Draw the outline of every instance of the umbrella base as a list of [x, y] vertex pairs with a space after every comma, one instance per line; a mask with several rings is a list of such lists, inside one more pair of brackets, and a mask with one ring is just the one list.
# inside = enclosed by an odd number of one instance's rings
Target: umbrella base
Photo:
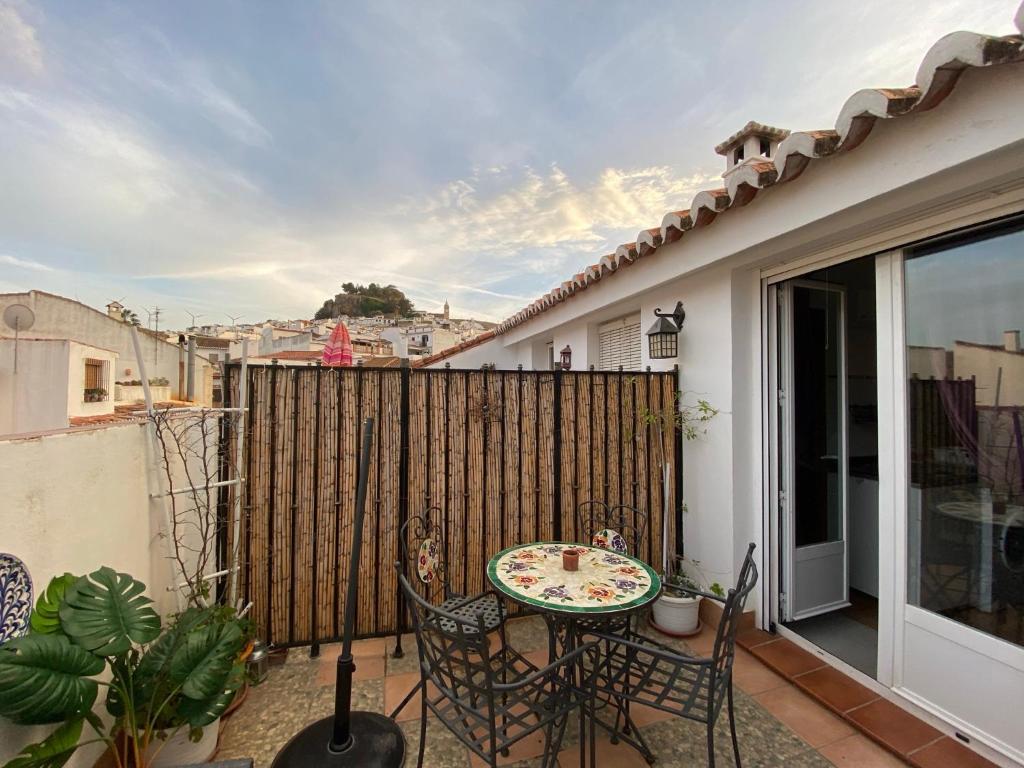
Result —
[[279, 752], [272, 763], [272, 768], [400, 768], [404, 762], [405, 752], [405, 738], [400, 728], [393, 720], [381, 714], [355, 711], [351, 713], [350, 727], [353, 741], [347, 750], [335, 752], [330, 749], [334, 718], [327, 717], [312, 724], [294, 736]]

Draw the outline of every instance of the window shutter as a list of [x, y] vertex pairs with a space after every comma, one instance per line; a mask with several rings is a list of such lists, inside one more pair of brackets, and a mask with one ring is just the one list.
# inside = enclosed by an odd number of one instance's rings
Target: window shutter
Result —
[[598, 369], [603, 370], [618, 370], [620, 366], [624, 370], [639, 371], [641, 367], [641, 349], [642, 339], [640, 331], [640, 315], [633, 315], [603, 324], [599, 328], [599, 350]]

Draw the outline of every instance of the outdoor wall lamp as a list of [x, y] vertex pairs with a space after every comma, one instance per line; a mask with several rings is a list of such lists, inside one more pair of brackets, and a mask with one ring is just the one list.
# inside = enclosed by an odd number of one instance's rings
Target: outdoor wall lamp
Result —
[[682, 328], [685, 318], [685, 311], [680, 300], [672, 313], [662, 313], [659, 308], [655, 308], [654, 315], [658, 318], [648, 331], [647, 335], [649, 340], [649, 355], [651, 359], [670, 359], [678, 357], [678, 335]]
[[571, 370], [571, 357], [572, 351], [570, 346], [566, 345], [560, 352], [560, 365], [563, 370]]

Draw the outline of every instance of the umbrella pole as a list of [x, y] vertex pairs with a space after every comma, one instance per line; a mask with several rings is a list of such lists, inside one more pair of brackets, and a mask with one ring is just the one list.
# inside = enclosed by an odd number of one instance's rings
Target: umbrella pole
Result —
[[345, 619], [342, 650], [337, 662], [336, 691], [334, 725], [331, 746], [332, 751], [342, 751], [351, 746], [350, 718], [352, 677], [355, 667], [351, 649], [355, 623], [363, 529], [369, 469], [369, 457], [371, 453], [373, 434], [373, 417], [365, 419], [363, 430], [361, 455], [362, 459], [359, 469], [353, 539], [345, 612]]
[[395, 721], [381, 714], [351, 710], [352, 678], [355, 666], [351, 648], [355, 625], [356, 604], [358, 593], [359, 566], [373, 430], [373, 418], [364, 421], [348, 588], [346, 600], [343, 646], [337, 662], [335, 705], [334, 715], [311, 724], [294, 736], [276, 756], [271, 768], [398, 768], [404, 763], [405, 751], [404, 735]]

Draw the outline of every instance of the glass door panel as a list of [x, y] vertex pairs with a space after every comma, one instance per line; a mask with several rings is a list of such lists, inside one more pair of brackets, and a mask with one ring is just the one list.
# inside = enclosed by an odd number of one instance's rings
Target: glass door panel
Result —
[[1024, 225], [1020, 221], [907, 251], [904, 263], [910, 485], [908, 515], [908, 603], [1020, 646], [1024, 644], [1024, 351], [1020, 343], [1024, 325]]
[[846, 524], [847, 502], [847, 469], [845, 323], [845, 294], [841, 287], [821, 282], [794, 280], [779, 286], [783, 312], [780, 355], [783, 384], [780, 422], [782, 435], [781, 470], [784, 541], [787, 548], [783, 575], [785, 599], [781, 611], [786, 622], [811, 616], [848, 605], [848, 586]]

